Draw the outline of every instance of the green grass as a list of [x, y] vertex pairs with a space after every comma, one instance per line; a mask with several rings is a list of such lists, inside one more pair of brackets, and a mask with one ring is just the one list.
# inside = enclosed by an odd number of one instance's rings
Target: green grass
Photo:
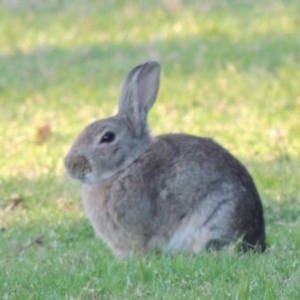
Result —
[[[300, 234], [300, 20], [299, 16], [300, 4], [297, 0], [282, 0], [150, 1], [99, 1], [33, 0], [15, 1], [1, 0], [0, 5], [0, 262], [0, 299], [191, 299], [300, 299]], [[150, 59], [159, 59], [163, 67], [161, 88], [159, 98], [150, 115], [150, 123], [154, 133], [181, 132], [213, 137], [246, 164], [254, 178], [263, 200], [267, 229], [268, 250], [262, 255], [237, 255], [228, 250], [218, 253], [203, 253], [193, 256], [149, 256], [142, 258], [133, 258], [123, 263], [117, 262], [105, 245], [96, 238], [81, 206], [79, 184], [68, 179], [63, 169], [62, 160], [73, 141], [83, 127], [95, 119], [109, 116], [115, 113], [122, 82], [128, 71], [134, 66]]]

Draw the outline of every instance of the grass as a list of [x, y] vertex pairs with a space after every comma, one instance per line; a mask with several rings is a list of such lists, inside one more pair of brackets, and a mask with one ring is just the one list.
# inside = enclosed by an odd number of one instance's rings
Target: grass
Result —
[[[217, 0], [213, 1], [137, 1], [51, 0], [42, 2], [34, 0], [16, 1], [1, 0], [0, 5], [0, 120], [0, 299], [7, 299], [258, 299], [300, 299], [300, 261], [299, 257], [300, 239], [300, 171], [300, 95], [299, 91], [300, 69], [300, 1]], [[228, 250], [218, 253], [201, 253], [195, 256], [150, 256], [131, 259], [124, 263], [117, 262], [105, 245], [95, 237], [81, 206], [79, 185], [66, 177], [61, 161], [74, 139], [85, 125], [96, 119], [112, 115], [116, 110], [121, 84], [126, 74], [132, 67], [149, 59], [158, 59], [163, 65], [162, 83], [159, 98], [150, 115], [150, 123], [155, 134], [167, 132], [185, 132], [205, 136], [212, 136], [244, 162], [253, 176], [263, 199], [269, 248], [263, 255], [237, 255]]]

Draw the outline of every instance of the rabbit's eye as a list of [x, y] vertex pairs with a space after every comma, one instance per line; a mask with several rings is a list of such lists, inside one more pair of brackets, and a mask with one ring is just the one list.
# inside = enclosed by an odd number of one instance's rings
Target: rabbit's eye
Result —
[[109, 143], [113, 141], [114, 141], [115, 137], [115, 133], [110, 131], [109, 131], [105, 133], [102, 137], [100, 141], [100, 143]]

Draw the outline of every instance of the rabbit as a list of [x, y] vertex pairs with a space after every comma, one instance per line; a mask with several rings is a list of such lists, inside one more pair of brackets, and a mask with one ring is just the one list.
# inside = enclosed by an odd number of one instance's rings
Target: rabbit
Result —
[[64, 165], [69, 176], [83, 183], [82, 191], [83, 203], [87, 216], [96, 232], [106, 243], [117, 258], [123, 259], [133, 255], [145, 254], [151, 251], [159, 253], [197, 253], [203, 250], [220, 249], [232, 243], [241, 242], [243, 251], [250, 249], [265, 251], [265, 228], [262, 203], [253, 180], [244, 166], [226, 150], [212, 139], [183, 134], [166, 134], [153, 137], [148, 130], [147, 115], [157, 98], [160, 80], [160, 64], [155, 61], [150, 61], [131, 69], [123, 85], [117, 114], [112, 117], [94, 122], [87, 126], [79, 136], [64, 159]]

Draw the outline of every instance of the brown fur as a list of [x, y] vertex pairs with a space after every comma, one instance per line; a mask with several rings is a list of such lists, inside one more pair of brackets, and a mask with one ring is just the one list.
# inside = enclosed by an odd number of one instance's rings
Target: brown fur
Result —
[[[226, 150], [210, 139], [181, 134], [169, 134], [153, 138], [149, 133], [147, 127], [147, 115], [157, 96], [159, 80], [159, 63], [149, 62], [133, 69], [129, 74], [124, 85], [118, 115], [106, 120], [97, 121], [87, 127], [76, 141], [65, 159], [65, 165], [70, 176], [83, 181], [83, 199], [86, 212], [95, 230], [119, 258], [123, 258], [134, 253], [144, 253], [150, 250], [171, 252], [182, 251], [195, 253], [205, 249], [218, 249], [240, 238], [244, 241], [244, 249], [255, 247], [265, 250], [265, 234], [262, 204], [253, 180], [243, 165]], [[99, 143], [100, 138], [106, 131], [115, 132], [116, 139], [108, 143]]]

